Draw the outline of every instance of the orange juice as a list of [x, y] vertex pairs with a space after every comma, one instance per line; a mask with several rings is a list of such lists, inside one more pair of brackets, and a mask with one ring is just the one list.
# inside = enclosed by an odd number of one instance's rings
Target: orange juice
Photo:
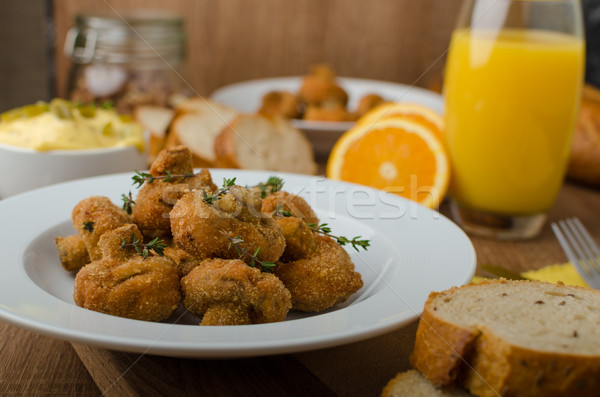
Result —
[[458, 203], [471, 208], [505, 215], [528, 215], [545, 212], [550, 208], [562, 183], [570, 150], [571, 138], [575, 126], [584, 70], [584, 41], [565, 34], [544, 31], [508, 29], [501, 31], [476, 31], [458, 30], [454, 32], [446, 68], [445, 85], [446, 142], [452, 169], [450, 195]]

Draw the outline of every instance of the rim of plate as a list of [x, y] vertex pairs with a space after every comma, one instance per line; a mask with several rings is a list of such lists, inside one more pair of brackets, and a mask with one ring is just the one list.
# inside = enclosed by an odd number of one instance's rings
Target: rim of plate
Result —
[[[254, 184], [273, 175], [282, 176], [290, 192], [311, 184], [326, 189], [318, 199], [317, 214], [329, 214], [330, 207], [349, 202], [343, 193], [353, 192], [364, 193], [384, 202], [373, 207], [378, 211], [391, 208], [404, 209], [402, 217], [398, 219], [362, 219], [358, 222], [341, 209], [331, 213], [338, 222], [345, 222], [373, 237], [380, 246], [400, 251], [389, 259], [395, 268], [373, 281], [379, 283], [379, 289], [359, 302], [337, 310], [279, 323], [212, 327], [148, 322], [117, 317], [91, 311], [61, 300], [39, 286], [25, 269], [26, 257], [36, 254], [29, 247], [45, 233], [70, 220], [71, 209], [80, 200], [91, 195], [105, 195], [115, 202], [131, 187], [131, 173], [114, 174], [61, 183], [10, 197], [0, 201], [0, 218], [5, 219], [0, 228], [0, 248], [5, 253], [2, 263], [4, 276], [0, 280], [0, 318], [19, 326], [60, 339], [112, 349], [177, 357], [211, 358], [244, 357], [295, 352], [334, 346], [361, 340], [388, 332], [418, 318], [429, 292], [469, 283], [475, 271], [476, 260], [474, 248], [469, 239], [459, 227], [443, 215], [401, 197], [359, 185], [290, 173], [239, 170], [211, 169], [213, 180], [236, 176], [241, 184]], [[353, 261], [379, 260], [377, 246], [371, 245], [371, 254], [353, 256]], [[61, 270], [57, 257], [52, 265]], [[323, 202], [334, 203], [323, 209]]]

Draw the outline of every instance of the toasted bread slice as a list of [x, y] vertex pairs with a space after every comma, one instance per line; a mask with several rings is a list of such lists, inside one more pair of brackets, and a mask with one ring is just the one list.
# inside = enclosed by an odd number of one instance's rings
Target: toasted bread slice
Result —
[[145, 128], [150, 134], [149, 138], [148, 159], [149, 165], [153, 162], [159, 152], [165, 147], [167, 132], [170, 125], [175, 115], [175, 111], [169, 108], [157, 106], [144, 105], [136, 107], [133, 114], [135, 120]]
[[193, 155], [194, 163], [194, 167], [210, 167], [215, 166], [216, 160], [214, 149], [215, 143], [215, 139], [228, 124], [236, 117], [237, 113], [235, 110], [226, 106], [204, 98], [192, 98], [180, 103], [177, 108], [178, 114], [173, 123], [167, 141], [167, 147], [181, 145], [185, 145], [190, 149]]
[[600, 90], [591, 85], [585, 85], [583, 91], [583, 96], [579, 113], [577, 126], [573, 138], [572, 149], [569, 160], [567, 172], [567, 176], [571, 179], [575, 181], [599, 188], [600, 186]]
[[411, 364], [437, 386], [462, 385], [478, 396], [597, 396], [600, 389], [600, 298], [600, 291], [581, 287], [574, 287], [534, 281], [516, 281], [500, 280], [465, 286], [429, 295], [418, 328]]
[[443, 389], [437, 388], [419, 372], [415, 370], [408, 370], [408, 371], [400, 373], [390, 380], [383, 390], [381, 397], [468, 397], [472, 395], [466, 390], [454, 387]]
[[312, 147], [304, 135], [287, 121], [281, 118], [269, 118], [259, 115], [244, 114], [239, 116], [218, 135], [215, 140], [215, 151], [218, 166], [230, 168], [238, 168], [300, 173], [305, 174], [315, 174], [317, 168]]

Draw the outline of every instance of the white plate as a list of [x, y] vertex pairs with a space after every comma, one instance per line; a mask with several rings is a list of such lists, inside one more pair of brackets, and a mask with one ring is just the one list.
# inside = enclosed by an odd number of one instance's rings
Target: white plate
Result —
[[[443, 98], [439, 94], [422, 88], [395, 83], [375, 80], [339, 77], [338, 81], [341, 87], [345, 89], [349, 96], [348, 109], [356, 109], [361, 98], [367, 94], [374, 93], [389, 101], [418, 103], [429, 107], [439, 113], [443, 113]], [[263, 96], [270, 91], [286, 91], [294, 93], [298, 92], [303, 79], [302, 75], [293, 77], [271, 78], [241, 82], [222, 87], [214, 91], [210, 98], [216, 101], [228, 105], [241, 112], [254, 113], [259, 110]], [[338, 138], [346, 131], [353, 126], [354, 122], [337, 122], [292, 120], [292, 124], [305, 133], [312, 144], [318, 157], [326, 157]]]
[[[372, 241], [368, 251], [355, 252], [351, 247], [347, 249], [364, 281], [364, 287], [343, 304], [320, 314], [291, 313], [285, 322], [258, 325], [203, 327], [196, 325], [198, 320], [187, 313], [175, 323], [153, 323], [116, 317], [87, 310], [75, 305], [72, 298], [74, 276], [61, 268], [54, 245], [54, 238], [75, 233], [70, 220], [71, 209], [82, 199], [94, 195], [105, 195], [119, 205], [122, 194], [136, 189], [131, 185], [131, 174], [118, 174], [67, 182], [35, 190], [0, 201], [0, 249], [2, 253], [0, 285], [0, 317], [11, 323], [53, 337], [118, 350], [179, 357], [211, 358], [216, 357], [244, 357], [294, 352], [333, 346], [369, 338], [398, 328], [417, 318], [430, 291], [438, 291], [469, 282], [475, 271], [475, 253], [471, 242], [456, 225], [440, 214], [397, 196], [361, 186], [312, 177], [281, 173], [285, 183], [284, 189], [305, 197], [316, 211], [322, 222], [329, 223], [335, 233], [351, 237], [359, 235]], [[223, 177], [236, 176], [239, 184], [255, 184], [268, 178], [273, 173], [235, 170], [212, 170], [213, 179], [219, 185]]]

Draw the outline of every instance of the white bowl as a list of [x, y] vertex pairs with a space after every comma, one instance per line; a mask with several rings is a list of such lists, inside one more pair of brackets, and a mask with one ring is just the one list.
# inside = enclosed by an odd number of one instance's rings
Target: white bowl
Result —
[[[349, 96], [348, 109], [355, 109], [363, 96], [372, 93], [378, 94], [388, 101], [399, 102], [413, 102], [427, 106], [438, 112], [443, 113], [443, 100], [440, 94], [422, 88], [392, 82], [354, 78], [340, 77], [336, 79]], [[236, 83], [219, 88], [212, 93], [211, 98], [218, 102], [225, 104], [241, 112], [254, 113], [260, 108], [263, 96], [270, 91], [280, 91], [298, 92], [303, 80], [303, 76], [294, 76], [290, 77], [270, 78], [247, 81]], [[317, 158], [326, 158], [335, 143], [343, 133], [353, 126], [353, 122], [312, 121], [295, 119], [291, 121], [293, 125], [304, 133], [312, 144]]]
[[148, 164], [146, 155], [133, 146], [104, 148], [84, 150], [65, 150], [39, 151], [0, 143], [0, 199], [40, 187], [60, 182], [92, 176], [146, 169]]

